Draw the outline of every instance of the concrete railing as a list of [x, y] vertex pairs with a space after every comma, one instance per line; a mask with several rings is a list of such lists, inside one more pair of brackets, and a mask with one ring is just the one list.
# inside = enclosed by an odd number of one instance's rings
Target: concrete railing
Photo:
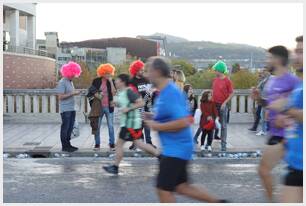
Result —
[[[3, 91], [4, 95], [3, 97], [4, 113], [59, 113], [58, 99], [56, 93], [54, 89], [5, 89]], [[233, 114], [237, 113], [252, 114], [255, 106], [255, 102], [250, 98], [250, 90], [235, 90], [235, 94], [231, 101], [231, 113]], [[85, 95], [87, 90], [79, 90], [83, 93], [76, 97], [76, 108], [77, 112], [85, 113], [89, 113], [90, 107], [88, 101]], [[200, 96], [203, 90], [195, 90], [195, 95]]]

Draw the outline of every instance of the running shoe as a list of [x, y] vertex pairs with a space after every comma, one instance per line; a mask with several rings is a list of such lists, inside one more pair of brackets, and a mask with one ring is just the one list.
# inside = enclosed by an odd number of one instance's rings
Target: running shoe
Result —
[[114, 165], [109, 165], [111, 166], [103, 166], [103, 169], [107, 172], [113, 174], [118, 174], [118, 166]]
[[256, 136], [262, 136], [266, 135], [266, 133], [262, 131], [261, 131], [257, 133], [256, 132]]
[[252, 132], [255, 132], [258, 131], [254, 128], [249, 128], [248, 130]]
[[136, 150], [136, 147], [133, 143], [129, 148], [129, 150]]

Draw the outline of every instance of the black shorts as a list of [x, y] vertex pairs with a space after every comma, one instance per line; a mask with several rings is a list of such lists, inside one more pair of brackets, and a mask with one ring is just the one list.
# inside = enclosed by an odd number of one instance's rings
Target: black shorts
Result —
[[289, 167], [288, 169], [288, 173], [286, 175], [284, 179], [284, 185], [288, 186], [292, 186], [301, 187], [303, 186], [303, 171], [301, 170], [297, 170]]
[[133, 129], [133, 131], [130, 131], [132, 130], [125, 128], [127, 127], [121, 127], [120, 133], [119, 134], [119, 138], [125, 141], [131, 141], [143, 138], [142, 128], [140, 129]]
[[284, 137], [277, 136], [273, 136], [269, 138], [267, 142], [267, 145], [275, 145], [282, 142], [284, 138]]
[[188, 161], [179, 158], [162, 156], [160, 162], [159, 169], [159, 173], [157, 179], [157, 188], [162, 190], [169, 191], [173, 192], [177, 186], [188, 181], [188, 177], [187, 170]]

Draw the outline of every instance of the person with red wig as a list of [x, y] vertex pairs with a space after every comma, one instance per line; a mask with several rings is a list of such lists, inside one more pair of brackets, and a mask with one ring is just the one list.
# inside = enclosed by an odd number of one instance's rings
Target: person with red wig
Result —
[[75, 101], [74, 96], [81, 94], [78, 90], [76, 92], [72, 81], [74, 77], [79, 77], [81, 73], [81, 69], [80, 65], [74, 62], [70, 61], [62, 66], [60, 70], [62, 78], [59, 82], [57, 88], [57, 92], [59, 100], [59, 108], [62, 121], [60, 135], [62, 147], [62, 151], [69, 152], [73, 152], [79, 149], [71, 145], [70, 141], [76, 114], [75, 109]]
[[[133, 62], [132, 62], [129, 68], [130, 76], [131, 74], [130, 86], [132, 90], [141, 95], [142, 98], [144, 99], [145, 103], [144, 107], [140, 108], [140, 113], [146, 112], [150, 112], [150, 105], [152, 105], [152, 99], [155, 93], [151, 92], [151, 88], [152, 86], [148, 79], [144, 76], [144, 64], [141, 60], [137, 60]], [[150, 130], [147, 126], [143, 125], [145, 139], [147, 144], [151, 144], [155, 147], [152, 142], [151, 133], [150, 135]], [[135, 150], [136, 148], [133, 143], [130, 147], [130, 150]]]
[[113, 118], [114, 107], [113, 102], [113, 98], [116, 93], [116, 89], [112, 77], [114, 75], [115, 71], [115, 67], [112, 65], [108, 63], [109, 64], [101, 64], [97, 69], [97, 75], [98, 77], [94, 79], [92, 83], [91, 88], [95, 87], [97, 92], [93, 95], [101, 101], [101, 111], [98, 122], [98, 126], [97, 130], [95, 134], [95, 144], [94, 149], [96, 150], [100, 149], [100, 130], [102, 121], [104, 114], [106, 117], [109, 135], [109, 146], [111, 151], [115, 151], [115, 140], [114, 135]]

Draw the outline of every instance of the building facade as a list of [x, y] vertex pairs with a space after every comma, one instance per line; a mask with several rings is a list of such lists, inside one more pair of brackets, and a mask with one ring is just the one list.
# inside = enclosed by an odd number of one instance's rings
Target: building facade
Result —
[[10, 48], [27, 47], [25, 48], [35, 49], [36, 37], [36, 4], [32, 3], [5, 3], [3, 6], [3, 33], [4, 51], [9, 50]]

